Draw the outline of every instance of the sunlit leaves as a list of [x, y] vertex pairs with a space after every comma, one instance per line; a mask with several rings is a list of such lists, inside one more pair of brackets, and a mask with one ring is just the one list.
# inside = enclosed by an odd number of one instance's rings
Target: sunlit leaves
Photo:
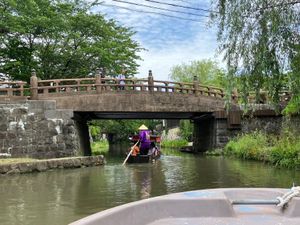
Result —
[[129, 74], [135, 74], [137, 67], [136, 61], [140, 57], [136, 54], [140, 49], [139, 44], [131, 38], [134, 33], [128, 28], [120, 26], [114, 20], [106, 20], [102, 15], [89, 12], [90, 5], [84, 1], [80, 0], [63, 0], [59, 1], [49, 0], [8, 0], [0, 3], [0, 73], [8, 74], [14, 79], [29, 80], [31, 69], [36, 69], [39, 77], [43, 79], [75, 77], [83, 77], [95, 71], [97, 67], [106, 67], [108, 71], [114, 74], [122, 67], [126, 66]]

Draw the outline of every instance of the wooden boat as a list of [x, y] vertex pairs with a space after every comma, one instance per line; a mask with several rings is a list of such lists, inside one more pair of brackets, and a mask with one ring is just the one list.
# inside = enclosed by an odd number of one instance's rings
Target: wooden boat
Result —
[[156, 154], [146, 155], [141, 155], [139, 154], [135, 156], [131, 155], [129, 157], [127, 161], [127, 163], [143, 163], [154, 162], [152, 161], [156, 160], [160, 158], [160, 151], [158, 151], [158, 154], [154, 155]]
[[[127, 163], [145, 163], [152, 162], [160, 158], [161, 153], [160, 151], [160, 147], [161, 137], [156, 135], [150, 135], [150, 141], [156, 145], [157, 151], [152, 152], [152, 154], [144, 155], [138, 154], [134, 156], [132, 155], [130, 155], [127, 161]], [[130, 139], [132, 143], [136, 143], [139, 139], [139, 136], [137, 135], [133, 135]]]
[[[143, 200], [119, 206], [97, 213], [72, 223], [70, 225], [142, 225], [173, 225], [194, 224], [217, 225], [225, 224], [254, 225], [262, 224], [265, 225], [273, 225], [277, 224], [288, 225], [300, 225], [300, 197], [295, 197], [290, 199], [283, 209], [275, 205], [282, 201], [275, 197], [282, 196], [290, 190], [286, 189], [258, 188], [233, 188], [231, 189], [213, 189], [201, 190], [172, 194]], [[286, 197], [292, 195], [288, 194]]]

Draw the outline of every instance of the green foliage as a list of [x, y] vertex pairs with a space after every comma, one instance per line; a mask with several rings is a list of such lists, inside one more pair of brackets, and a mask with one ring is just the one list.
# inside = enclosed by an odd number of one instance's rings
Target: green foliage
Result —
[[193, 130], [193, 124], [188, 120], [180, 120], [180, 136], [185, 140], [190, 141], [192, 140]]
[[260, 132], [253, 132], [253, 133], [240, 136], [239, 136], [235, 139], [230, 141], [225, 147], [225, 154], [234, 155], [240, 158], [247, 159], [265, 160], [264, 159], [264, 154], [261, 153], [267, 153], [266, 149], [267, 149], [269, 144], [268, 139], [266, 135]]
[[291, 99], [288, 103], [288, 104], [283, 111], [283, 114], [287, 116], [291, 115], [295, 115], [300, 114], [300, 95], [293, 95]]
[[95, 140], [99, 139], [101, 132], [101, 131], [100, 127], [91, 125], [90, 127], [89, 125], [90, 135], [92, 136], [93, 140]]
[[92, 143], [91, 145], [92, 155], [103, 155], [107, 154], [109, 149], [109, 145], [107, 140], [100, 140], [102, 141], [97, 141]]
[[300, 138], [292, 133], [290, 132], [285, 132], [280, 136], [276, 137], [272, 136], [259, 132], [254, 132], [254, 133], [242, 135], [231, 141], [226, 145], [225, 150], [225, 155], [233, 155], [240, 158], [247, 159], [251, 159], [258, 160], [271, 163], [277, 166], [285, 167], [290, 168], [298, 168], [300, 165]]
[[[213, 8], [212, 19], [218, 26], [218, 39], [220, 43], [220, 50], [224, 52], [225, 57], [227, 64], [229, 70], [233, 70], [235, 75], [241, 78], [244, 89], [255, 91], [258, 101], [260, 89], [264, 89], [269, 91], [269, 95], [272, 101], [277, 104], [279, 101], [279, 92], [286, 87], [287, 74], [286, 72], [290, 67], [296, 52], [295, 47], [299, 42], [299, 32], [298, 25], [300, 20], [299, 13], [298, 2], [287, 2], [280, 0], [267, 1], [265, 0], [213, 0]], [[229, 80], [234, 81], [231, 77]], [[244, 92], [246, 96], [248, 92]]]
[[188, 145], [188, 141], [184, 139], [179, 139], [175, 140], [162, 140], [161, 145], [162, 148], [180, 148]]
[[272, 149], [270, 160], [274, 165], [290, 168], [299, 167], [300, 165], [300, 141], [299, 137], [296, 137], [290, 134], [286, 134], [284, 137], [277, 141], [277, 142]]
[[91, 122], [91, 125], [94, 126], [99, 127], [102, 133], [113, 134], [117, 135], [116, 139], [120, 141], [124, 140], [128, 140], [129, 135], [137, 134], [138, 132], [138, 128], [143, 124], [147, 126], [150, 130], [155, 130], [155, 126], [161, 122], [158, 120], [96, 120]]
[[292, 90], [293, 95], [287, 106], [284, 110], [283, 113], [286, 115], [291, 115], [300, 114], [300, 44], [295, 46], [296, 54], [294, 58], [292, 60], [292, 66], [291, 64], [292, 71], [293, 72], [289, 73], [289, 80], [290, 90]]
[[107, 20], [101, 15], [91, 11], [92, 5], [82, 0], [63, 0], [59, 1], [47, 0], [9, 0], [0, 2], [0, 73], [8, 74], [14, 79], [28, 81], [30, 76], [30, 69], [37, 69], [37, 75], [42, 79], [66, 78], [71, 77], [83, 77], [96, 70], [97, 67], [104, 67], [113, 72], [120, 70], [121, 66], [127, 66], [130, 75], [135, 73], [137, 68], [136, 59], [140, 58], [137, 54], [140, 50], [139, 44], [131, 39], [134, 32], [128, 28], [120, 26], [113, 20]]
[[210, 85], [218, 87], [224, 87], [224, 81], [225, 73], [217, 64], [217, 63], [209, 59], [208, 60], [194, 61], [193, 61], [189, 64], [184, 63], [180, 65], [174, 66], [171, 70], [171, 74], [170, 78], [175, 81], [180, 82], [193, 82], [195, 76], [198, 80], [201, 84], [207, 85]]

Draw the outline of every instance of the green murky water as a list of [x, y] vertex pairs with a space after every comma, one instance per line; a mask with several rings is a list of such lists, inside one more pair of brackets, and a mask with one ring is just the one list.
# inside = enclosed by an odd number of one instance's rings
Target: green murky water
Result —
[[40, 173], [6, 176], [0, 176], [0, 225], [64, 225], [83, 217], [111, 207], [137, 200], [165, 194], [207, 188], [232, 187], [290, 187], [293, 182], [300, 185], [300, 173], [296, 171], [283, 169], [276, 169], [261, 163], [237, 160], [220, 157], [207, 158], [187, 154], [175, 156], [164, 156], [154, 164], [139, 164], [125, 166], [121, 165], [123, 158], [108, 158], [108, 164], [102, 167], [62, 170], [57, 170]]

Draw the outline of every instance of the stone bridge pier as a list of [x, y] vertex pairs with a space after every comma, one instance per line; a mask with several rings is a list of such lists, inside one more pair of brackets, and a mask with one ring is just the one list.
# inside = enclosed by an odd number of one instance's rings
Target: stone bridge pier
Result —
[[201, 118], [193, 120], [194, 125], [193, 140], [193, 151], [198, 152], [203, 152], [214, 148], [215, 147], [214, 138], [213, 136], [215, 132], [215, 128], [214, 126], [215, 120], [211, 113], [206, 115], [203, 115]]
[[[210, 114], [206, 114], [199, 118], [193, 120], [194, 124], [193, 143], [193, 150], [196, 152], [202, 152], [224, 147], [228, 141], [239, 133], [242, 132], [241, 115], [240, 111], [235, 112], [231, 112], [227, 115], [226, 111], [218, 111]], [[248, 126], [245, 123], [244, 126]]]
[[89, 131], [88, 122], [86, 119], [79, 116], [77, 115], [79, 114], [74, 113], [74, 121], [75, 125], [78, 135], [78, 141], [80, 152], [82, 155], [86, 156], [90, 156], [92, 152], [91, 149], [90, 136]]

